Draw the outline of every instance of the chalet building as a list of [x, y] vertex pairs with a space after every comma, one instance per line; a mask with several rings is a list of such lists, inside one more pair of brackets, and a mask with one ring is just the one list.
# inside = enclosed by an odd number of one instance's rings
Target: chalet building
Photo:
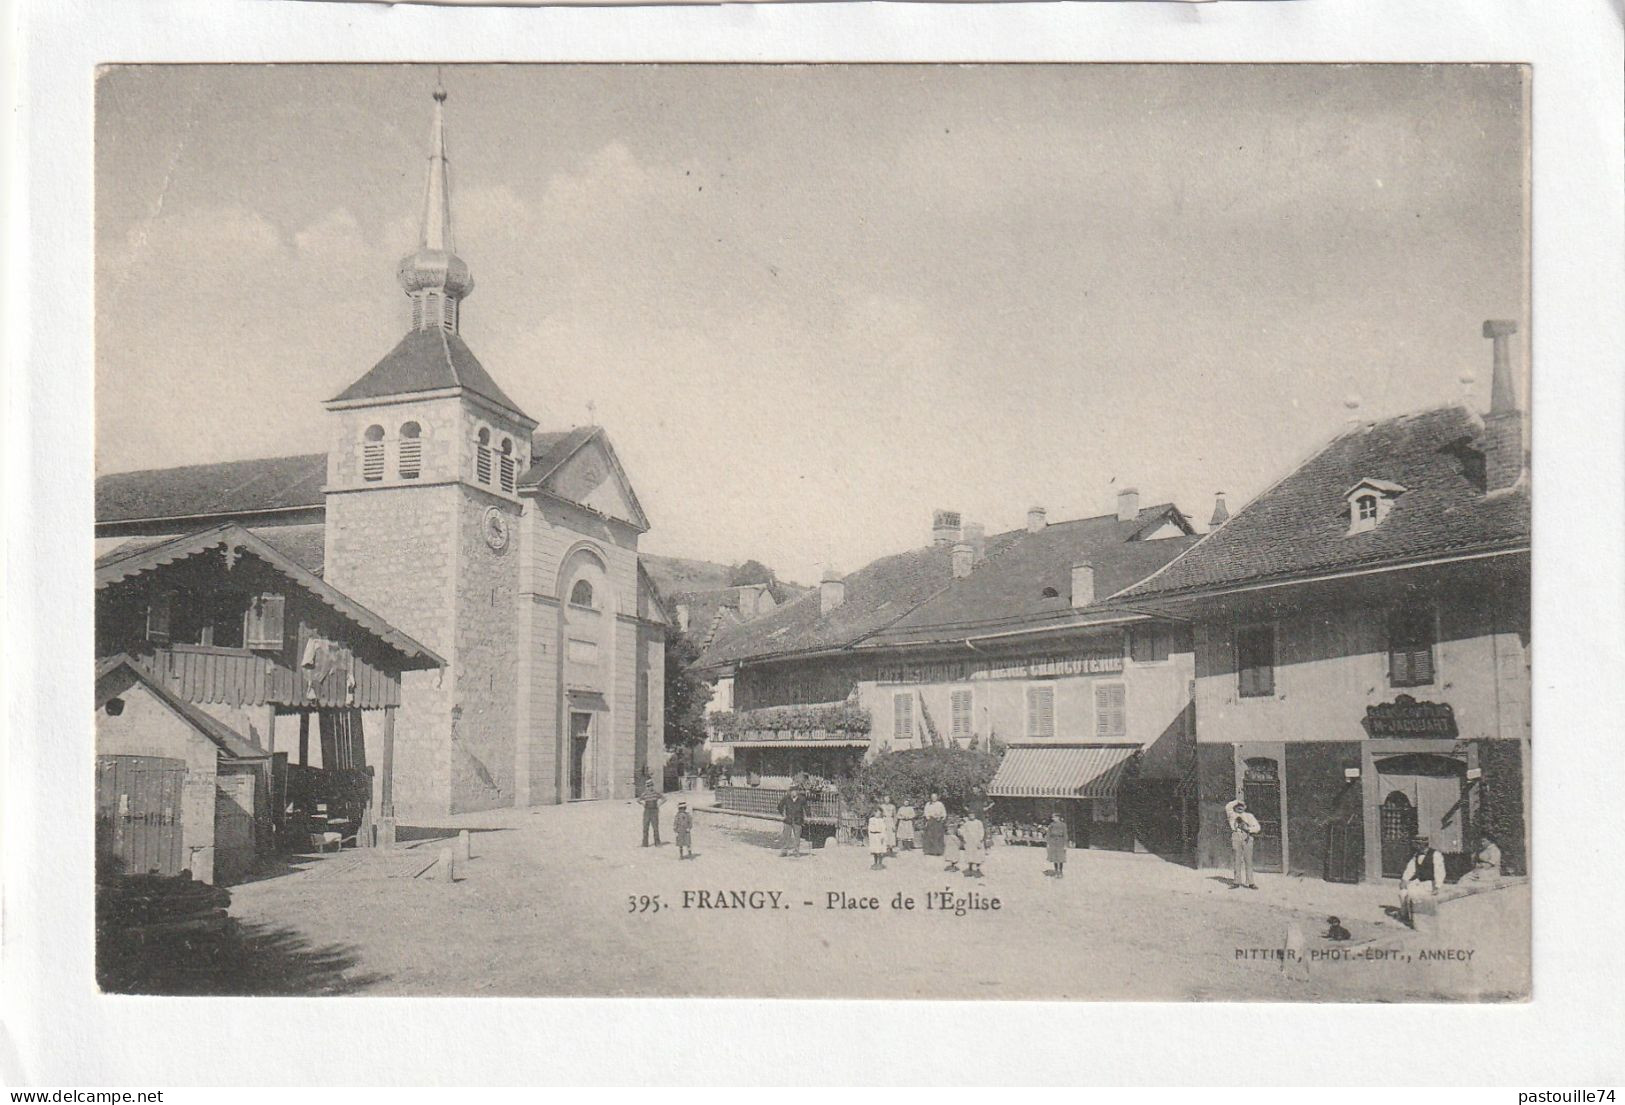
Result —
[[[1180, 783], [1194, 774], [1190, 706], [1194, 664], [1188, 633], [1136, 611], [1103, 609], [1098, 600], [1165, 565], [1195, 541], [1188, 518], [1170, 503], [1141, 509], [1136, 492], [1125, 491], [1112, 514], [1051, 524], [1041, 507], [1030, 511], [1026, 528], [990, 536], [952, 511], [935, 512], [931, 545], [876, 561], [844, 578], [829, 574], [819, 589], [764, 617], [720, 634], [703, 662], [734, 677], [736, 709], [727, 734], [742, 781], [774, 792], [800, 771], [832, 779], [855, 772], [865, 759], [888, 751], [934, 746], [1007, 748], [992, 787], [996, 821], [1038, 822], [1060, 808], [1078, 845], [1185, 851]], [[741, 808], [761, 800], [741, 790]]]
[[442, 658], [240, 526], [225, 522], [195, 534], [122, 541], [96, 563], [97, 738], [99, 839], [128, 873], [190, 871], [202, 881], [229, 881], [248, 869], [254, 856], [309, 831], [309, 819], [320, 817], [320, 829], [367, 844], [391, 840], [393, 741], [403, 671], [438, 671]]
[[1513, 325], [1491, 322], [1484, 329], [1494, 340], [1494, 390], [1487, 415], [1458, 405], [1376, 422], [1358, 422], [1168, 565], [1113, 597], [1112, 605], [1186, 622], [1194, 630], [1201, 862], [1212, 867], [1230, 863], [1224, 804], [1242, 795], [1264, 828], [1255, 853], [1258, 868], [1349, 881], [1399, 875], [1413, 836], [1428, 836], [1455, 873], [1470, 863], [1482, 832], [1494, 834], [1508, 873], [1526, 873], [1530, 726], [1530, 494], [1523, 426], [1507, 344]]
[[455, 251], [443, 113], [444, 91], [436, 91], [421, 236], [396, 273], [410, 307], [409, 331], [379, 362], [326, 402], [327, 452], [112, 475], [98, 479], [96, 494], [98, 553], [132, 539], [184, 535], [229, 522], [429, 649], [445, 663], [431, 671], [405, 671], [394, 730], [394, 803], [402, 817], [421, 818], [495, 807], [631, 796], [638, 778], [661, 768], [665, 613], [638, 559], [638, 539], [650, 526], [626, 473], [601, 427], [545, 431], [498, 386], [462, 338], [463, 305], [475, 286], [468, 266]]

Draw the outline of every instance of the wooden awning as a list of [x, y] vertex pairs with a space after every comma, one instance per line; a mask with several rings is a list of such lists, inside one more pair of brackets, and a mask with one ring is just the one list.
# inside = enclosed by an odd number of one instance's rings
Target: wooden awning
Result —
[[1131, 762], [1140, 749], [1139, 745], [1115, 745], [1111, 746], [1021, 746], [1008, 749], [987, 791], [991, 797], [1052, 798], [1115, 798], [1122, 782], [1129, 773]]

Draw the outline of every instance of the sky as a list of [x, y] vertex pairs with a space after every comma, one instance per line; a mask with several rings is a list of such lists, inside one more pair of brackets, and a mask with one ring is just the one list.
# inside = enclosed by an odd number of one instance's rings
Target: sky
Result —
[[[1108, 512], [1123, 485], [1206, 520], [1221, 489], [1233, 511], [1347, 426], [1351, 409], [1370, 419], [1461, 400], [1467, 372], [1477, 406], [1488, 404], [1490, 352], [1482, 321], [1513, 318], [1528, 337], [1526, 71], [1514, 66], [1162, 65], [927, 66], [569, 65], [447, 66], [443, 72], [457, 248], [476, 280], [460, 330], [491, 375], [545, 429], [604, 424], [652, 523], [643, 551], [731, 562], [754, 558], [801, 582], [927, 542], [933, 508], [955, 509], [994, 532], [1023, 525], [1030, 504], [1059, 520]], [[365, 373], [407, 330], [409, 305], [393, 274], [418, 237], [435, 66], [112, 66], [97, 78], [97, 473], [325, 450], [325, 401]]]

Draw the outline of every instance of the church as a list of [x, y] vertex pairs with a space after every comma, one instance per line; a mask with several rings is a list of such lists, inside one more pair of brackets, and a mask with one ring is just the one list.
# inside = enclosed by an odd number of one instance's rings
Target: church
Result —
[[[402, 672], [398, 708], [390, 719], [394, 813], [404, 820], [476, 810], [631, 796], [640, 778], [662, 770], [665, 615], [653, 582], [639, 563], [638, 542], [650, 524], [603, 428], [545, 431], [497, 384], [459, 334], [463, 305], [475, 287], [469, 266], [455, 253], [443, 90], [436, 90], [420, 242], [400, 263], [396, 274], [409, 303], [409, 328], [393, 350], [326, 402], [327, 453], [113, 474], [96, 481], [97, 563], [223, 524], [239, 526], [444, 662]], [[276, 715], [299, 712], [302, 703], [266, 701], [245, 737], [277, 732]], [[167, 622], [163, 647], [224, 650], [244, 641], [170, 641]]]

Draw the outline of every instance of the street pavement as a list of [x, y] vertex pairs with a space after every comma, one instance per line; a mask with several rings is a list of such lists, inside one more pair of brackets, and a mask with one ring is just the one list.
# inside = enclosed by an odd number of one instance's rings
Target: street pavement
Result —
[[[1423, 937], [1388, 916], [1398, 892], [1392, 881], [1352, 886], [1261, 874], [1259, 890], [1233, 889], [1222, 871], [1194, 871], [1150, 855], [1073, 850], [1063, 879], [1049, 878], [1042, 847], [996, 846], [980, 880], [945, 871], [941, 860], [906, 851], [873, 872], [865, 848], [833, 844], [781, 859], [776, 824], [696, 813], [694, 860], [679, 860], [669, 830], [677, 799], [704, 804], [704, 793], [667, 796], [663, 847], [639, 847], [640, 810], [630, 802], [599, 802], [459, 816], [402, 833], [416, 838], [400, 849], [308, 856], [233, 889], [232, 912], [246, 937], [242, 958], [266, 960], [234, 971], [227, 955], [210, 987], [229, 992], [501, 995], [1210, 1000], [1519, 1000], [1528, 994], [1529, 887], [1520, 883], [1444, 905], [1439, 935]], [[468, 828], [474, 854], [447, 883], [425, 862]], [[1347, 945], [1322, 940], [1327, 915], [1337, 914], [1353, 936]]]

